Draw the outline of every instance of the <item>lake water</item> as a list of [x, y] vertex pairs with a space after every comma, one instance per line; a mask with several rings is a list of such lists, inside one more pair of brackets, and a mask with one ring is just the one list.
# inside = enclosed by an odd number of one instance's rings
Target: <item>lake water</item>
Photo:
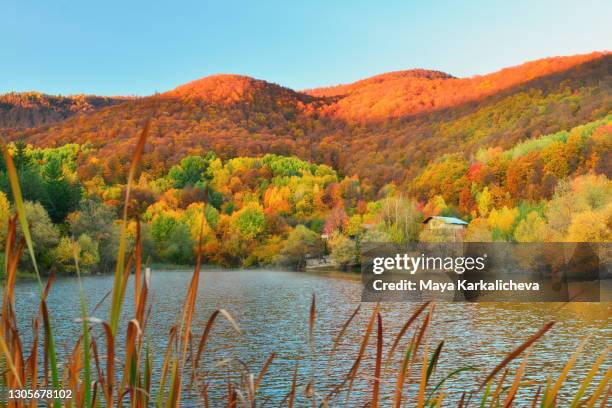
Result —
[[[295, 363], [299, 360], [299, 373], [297, 406], [302, 406], [303, 385], [314, 375], [317, 380], [317, 391], [323, 394], [341, 381], [355, 360], [373, 305], [365, 303], [341, 342], [328, 372], [326, 368], [333, 339], [360, 301], [361, 286], [357, 276], [339, 274], [325, 275], [271, 270], [237, 271], [206, 270], [201, 276], [196, 313], [193, 323], [194, 334], [198, 340], [211, 313], [218, 308], [226, 309], [237, 321], [242, 331], [239, 335], [224, 318], [218, 318], [210, 337], [202, 363], [207, 373], [210, 395], [213, 400], [226, 395], [228, 372], [246, 368], [257, 376], [266, 358], [275, 351], [277, 356], [263, 380], [259, 394], [261, 401], [268, 399], [278, 405], [290, 388]], [[584, 336], [591, 336], [584, 354], [568, 378], [563, 394], [575, 390], [597, 356], [612, 340], [612, 303], [553, 304], [549, 303], [514, 304], [485, 303], [477, 304], [437, 303], [430, 328], [429, 345], [431, 351], [441, 338], [446, 341], [436, 374], [439, 379], [458, 367], [475, 366], [480, 371], [464, 372], [445, 386], [449, 401], [458, 399], [462, 391], [470, 391], [509, 352], [550, 320], [557, 320], [557, 325], [536, 344], [530, 357], [526, 379], [544, 382], [551, 370], [557, 375]], [[155, 366], [160, 369], [170, 327], [176, 322], [191, 275], [190, 271], [154, 271], [151, 279], [153, 308], [147, 330], [149, 340], [157, 352]], [[56, 340], [61, 357], [69, 353], [81, 333], [78, 283], [75, 278], [56, 278], [50, 293], [49, 306], [55, 325]], [[21, 330], [27, 341], [28, 326], [38, 307], [38, 293], [36, 281], [21, 280], [16, 283], [17, 309]], [[418, 305], [407, 303], [387, 303], [382, 305], [384, 332], [384, 350], [388, 350], [398, 331]], [[362, 407], [370, 393], [375, 349], [374, 332], [353, 395]], [[89, 311], [111, 290], [113, 276], [92, 276], [82, 278]], [[308, 342], [308, 321], [312, 293], [316, 295], [317, 308], [314, 359], [310, 354]], [[131, 318], [133, 309], [132, 282], [130, 277], [124, 308], [125, 323]], [[109, 298], [91, 315], [107, 320]], [[388, 375], [389, 383], [383, 393], [388, 396], [395, 384], [396, 375], [391, 371]], [[186, 395], [181, 406], [199, 406], [197, 397]], [[405, 394], [408, 400], [414, 397], [415, 384], [409, 384]], [[399, 359], [405, 351], [407, 336], [395, 356]], [[521, 399], [535, 391], [535, 387], [517, 397], [519, 407]], [[344, 406], [344, 398], [332, 405]], [[102, 328], [95, 328], [96, 334], [101, 336]]]

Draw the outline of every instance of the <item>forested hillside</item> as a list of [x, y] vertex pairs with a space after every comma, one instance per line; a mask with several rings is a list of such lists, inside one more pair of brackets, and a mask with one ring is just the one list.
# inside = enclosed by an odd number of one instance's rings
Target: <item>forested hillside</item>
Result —
[[440, 71], [416, 70], [399, 71], [379, 75], [350, 84], [304, 91], [308, 94], [318, 96], [339, 96], [338, 102], [329, 107], [334, 115], [353, 120], [383, 120], [426, 113], [475, 101], [501, 92], [510, 90], [514, 87], [528, 83], [533, 80], [561, 73], [580, 65], [604, 57], [602, 52], [568, 57], [554, 57], [526, 63], [520, 66], [507, 68], [491, 74], [466, 78], [456, 78]]
[[123, 178], [135, 135], [146, 119], [152, 118], [152, 131], [144, 161], [144, 170], [157, 176], [188, 154], [203, 154], [211, 150], [222, 158], [262, 155], [266, 153], [293, 154], [303, 159], [328, 164], [345, 175], [360, 175], [368, 194], [375, 196], [380, 188], [390, 182], [401, 183], [416, 176], [423, 167], [444, 154], [459, 151], [468, 159], [484, 146], [508, 148], [521, 140], [566, 129], [603, 117], [612, 110], [612, 58], [610, 54], [595, 53], [587, 55], [540, 60], [479, 77], [458, 79], [439, 73], [419, 70], [388, 74], [337, 88], [300, 93], [266, 82], [233, 75], [214, 76], [187, 84], [167, 93], [138, 99], [49, 125], [26, 130], [2, 130], [2, 134], [11, 140], [22, 140], [42, 146], [57, 146], [67, 143], [91, 143], [97, 150], [98, 164], [81, 161], [78, 167], [108, 177]]
[[[610, 115], [603, 119], [570, 129], [521, 142], [509, 149], [482, 147], [470, 162], [459, 153], [444, 156], [428, 166], [413, 180], [401, 185], [387, 184], [374, 199], [367, 192], [364, 181], [357, 176], [343, 177], [330, 166], [306, 162], [294, 157], [267, 154], [262, 157], [240, 157], [224, 160], [211, 151], [204, 155], [189, 155], [157, 176], [144, 171], [132, 188], [129, 212], [131, 219], [130, 233], [133, 239], [138, 231], [135, 220], [140, 220], [140, 235], [148, 262], [188, 264], [194, 261], [203, 217], [205, 217], [202, 252], [207, 262], [228, 266], [283, 264], [300, 270], [308, 257], [323, 255], [327, 250], [339, 266], [354, 263], [360, 245], [369, 241], [402, 243], [413, 240], [432, 240], [420, 226], [424, 218], [433, 215], [457, 216], [470, 221], [465, 238], [472, 241], [508, 241], [531, 242], [560, 241], [610, 241], [612, 237], [612, 157], [612, 119]], [[79, 156], [94, 164], [99, 162], [96, 149], [88, 145], [67, 144], [59, 148], [36, 148], [19, 143], [9, 147], [18, 170], [37, 252], [44, 268], [73, 272], [73, 245], [77, 246], [83, 270], [111, 270], [118, 239], [118, 223], [125, 195], [125, 185], [119, 181], [109, 181], [94, 172], [90, 174], [76, 172]], [[0, 162], [0, 231], [14, 212], [5, 163]]]
[[58, 96], [48, 95], [36, 92], [30, 92], [18, 93], [14, 92], [0, 95], [0, 128], [29, 128], [61, 121], [76, 114], [90, 112], [125, 101], [132, 98], [114, 98], [89, 95]]

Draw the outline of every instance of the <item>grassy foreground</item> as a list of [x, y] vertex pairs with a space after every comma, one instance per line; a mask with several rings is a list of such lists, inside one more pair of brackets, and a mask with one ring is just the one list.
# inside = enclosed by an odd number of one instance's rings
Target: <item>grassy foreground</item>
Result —
[[[133, 251], [127, 248], [128, 203], [130, 190], [149, 130], [147, 125], [139, 137], [129, 174], [121, 235], [108, 319], [102, 322], [89, 316], [82, 288], [80, 305], [82, 332], [68, 355], [59, 357], [56, 349], [52, 315], [45, 300], [52, 287], [53, 275], [44, 285], [37, 265], [16, 170], [7, 148], [3, 146], [17, 213], [9, 222], [6, 247], [6, 280], [4, 284], [0, 325], [0, 360], [2, 368], [2, 385], [5, 389], [52, 390], [72, 390], [72, 399], [42, 398], [50, 407], [87, 407], [179, 407], [182, 398], [197, 396], [197, 406], [220, 406], [209, 401], [211, 385], [199, 365], [205, 354], [208, 337], [215, 322], [220, 317], [226, 318], [240, 332], [238, 324], [227, 311], [220, 309], [213, 312], [204, 328], [192, 327], [200, 276], [201, 254], [198, 259], [185, 295], [181, 314], [169, 332], [164, 353], [154, 354], [148, 346], [147, 335], [147, 321], [152, 305], [148, 302], [150, 275], [142, 271], [139, 231]], [[444, 342], [429, 344], [428, 335], [434, 310], [434, 304], [424, 303], [418, 307], [395, 336], [391, 346], [385, 349], [383, 342], [384, 326], [379, 307], [374, 308], [363, 333], [353, 365], [333, 389], [318, 387], [316, 375], [300, 378], [297, 363], [281, 406], [298, 406], [298, 401], [307, 401], [308, 406], [356, 406], [431, 407], [449, 406], [450, 400], [445, 388], [446, 381], [474, 367], [459, 367], [441, 376], [441, 380], [433, 381], [439, 359], [444, 350]], [[517, 406], [550, 407], [563, 406], [606, 407], [611, 393], [612, 370], [608, 358], [609, 348], [597, 357], [578, 388], [572, 391], [573, 397], [570, 403], [557, 404], [557, 397], [573, 367], [581, 357], [584, 341], [559, 373], [551, 373], [543, 384], [524, 381], [531, 346], [554, 327], [552, 320], [533, 330], [534, 334], [513, 350], [489, 373], [484, 373], [478, 383], [465, 383], [463, 395], [451, 397], [459, 406], [502, 407]], [[39, 313], [32, 323], [31, 348], [26, 350], [19, 330], [14, 291], [18, 262], [25, 250], [29, 253], [39, 283], [40, 295]], [[254, 407], [264, 405], [266, 401], [258, 392], [263, 378], [277, 356], [267, 356], [260, 373], [236, 372], [237, 381], [227, 380], [224, 407]], [[316, 323], [316, 300], [313, 296], [309, 317], [310, 358], [326, 354], [331, 365], [337, 348], [361, 307], [339, 323], [338, 333], [325, 354], [313, 346]], [[135, 276], [133, 318], [127, 322], [120, 321], [128, 278], [133, 269]], [[37, 407], [37, 400], [9, 399], [6, 393], [0, 397], [2, 407]], [[366, 400], [352, 392], [356, 382], [366, 377], [372, 391]], [[364, 373], [363, 364], [369, 354], [375, 355], [374, 371]], [[514, 401], [518, 391], [531, 396], [529, 401]], [[154, 370], [154, 358], [162, 358], [161, 370]], [[518, 368], [510, 370], [510, 362], [520, 358]], [[601, 380], [593, 380], [602, 370], [606, 370]], [[18, 223], [23, 231], [22, 238], [17, 235]], [[78, 258], [75, 253], [76, 270], [79, 277]], [[125, 326], [125, 337], [117, 335]], [[383, 390], [394, 389], [389, 396]], [[402, 339], [409, 339], [406, 347]]]

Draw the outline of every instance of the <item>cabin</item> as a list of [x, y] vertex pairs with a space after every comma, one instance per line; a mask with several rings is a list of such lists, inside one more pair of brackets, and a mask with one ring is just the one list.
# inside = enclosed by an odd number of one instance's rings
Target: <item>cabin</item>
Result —
[[430, 216], [423, 221], [424, 229], [427, 233], [427, 236], [438, 242], [462, 242], [465, 235], [465, 230], [468, 224], [467, 222], [456, 217], [434, 216]]

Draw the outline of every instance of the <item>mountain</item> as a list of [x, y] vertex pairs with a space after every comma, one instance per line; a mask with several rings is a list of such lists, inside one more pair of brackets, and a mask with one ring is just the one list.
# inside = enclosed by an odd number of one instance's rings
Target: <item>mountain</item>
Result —
[[170, 98], [194, 100], [204, 100], [211, 103], [226, 105], [250, 103], [254, 104], [266, 102], [272, 105], [281, 104], [295, 100], [307, 103], [315, 99], [309, 96], [275, 84], [245, 76], [229, 74], [218, 74], [196, 80], [180, 86], [161, 95]]
[[400, 71], [379, 75], [350, 84], [318, 89], [306, 90], [306, 93], [315, 96], [334, 96], [339, 98], [330, 108], [331, 114], [350, 120], [383, 120], [405, 116], [425, 113], [477, 100], [509, 89], [533, 80], [564, 71], [581, 64], [604, 57], [604, 52], [568, 57], [558, 57], [548, 58], [505, 69], [489, 75], [466, 78], [456, 78], [443, 72], [418, 69], [414, 70]]
[[87, 95], [59, 96], [48, 95], [36, 92], [26, 92], [20, 93], [12, 92], [0, 96], [0, 128], [28, 128], [61, 121], [76, 114], [90, 112], [125, 101], [129, 98], [116, 98]]
[[[540, 60], [487, 75], [464, 80], [450, 79], [441, 81], [463, 82], [467, 85], [451, 85], [446, 88], [474, 90], [463, 95], [457, 91], [444, 93], [441, 88], [438, 93], [449, 95], [454, 102], [445, 102], [437, 109], [426, 108], [412, 112], [402, 106], [405, 113], [400, 117], [387, 116], [384, 120], [376, 119], [365, 120], [349, 111], [345, 113], [337, 107], [355, 95], [349, 94], [330, 108], [329, 116], [346, 118], [347, 123], [353, 123], [349, 132], [337, 133], [325, 139], [327, 151], [332, 150], [339, 159], [338, 167], [346, 174], [364, 175], [377, 188], [389, 182], [403, 183], [417, 176], [425, 166], [447, 154], [460, 154], [469, 159], [481, 148], [494, 147], [509, 148], [520, 141], [574, 127], [603, 117], [612, 111], [612, 55], [608, 53], [595, 53], [584, 56]], [[379, 98], [382, 103], [389, 104], [390, 96]], [[478, 91], [488, 87], [497, 91]]]
[[401, 71], [380, 75], [350, 84], [298, 92], [264, 81], [237, 75], [216, 75], [191, 82], [165, 93], [109, 105], [56, 122], [29, 129], [0, 129], [0, 134], [12, 140], [23, 139], [34, 144], [48, 146], [71, 142], [90, 143], [102, 160], [94, 161], [82, 156], [80, 167], [87, 175], [98, 174], [108, 178], [121, 176], [128, 164], [136, 135], [148, 118], [153, 122], [143, 162], [143, 167], [155, 177], [187, 154], [201, 154], [211, 149], [222, 157], [262, 155], [266, 153], [293, 154], [305, 159], [329, 164], [344, 174], [361, 176], [367, 189], [373, 194], [388, 182], [401, 184], [418, 176], [427, 165], [447, 154], [458, 153], [469, 158], [480, 148], [491, 146], [508, 148], [523, 140], [569, 128], [603, 117], [612, 110], [612, 55], [608, 53], [593, 53], [579, 56], [548, 58], [505, 69], [491, 74], [460, 79], [437, 71], [415, 70]]

